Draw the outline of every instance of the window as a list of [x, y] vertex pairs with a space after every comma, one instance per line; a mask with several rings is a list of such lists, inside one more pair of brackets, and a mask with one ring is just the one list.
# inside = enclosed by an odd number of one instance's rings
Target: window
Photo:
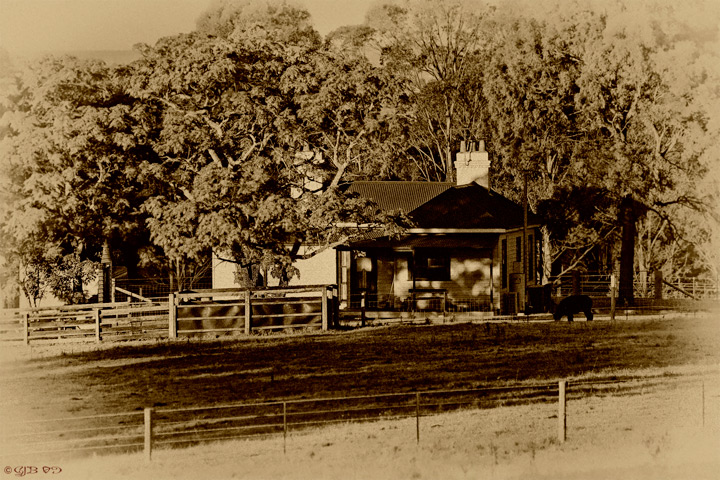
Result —
[[339, 260], [338, 267], [340, 272], [339, 277], [339, 296], [341, 302], [347, 302], [349, 299], [349, 278], [350, 276], [349, 271], [350, 269], [351, 251], [338, 251]]
[[415, 257], [416, 275], [416, 280], [441, 281], [450, 281], [450, 260], [449, 256], [440, 252], [417, 252]]
[[411, 258], [410, 256], [404, 254], [397, 257], [395, 263], [395, 278], [401, 281], [412, 281], [412, 269], [410, 268]]
[[521, 262], [523, 261], [522, 254], [522, 237], [518, 236], [520, 237], [516, 237], [516, 252], [515, 261], [517, 262]]

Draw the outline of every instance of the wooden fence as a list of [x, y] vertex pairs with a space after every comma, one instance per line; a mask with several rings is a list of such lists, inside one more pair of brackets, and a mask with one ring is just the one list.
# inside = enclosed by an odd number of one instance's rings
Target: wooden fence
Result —
[[26, 344], [43, 340], [66, 341], [105, 341], [135, 339], [174, 338], [180, 336], [250, 334], [257, 331], [307, 328], [327, 330], [337, 317], [334, 286], [318, 285], [303, 287], [275, 288], [259, 290], [237, 289], [201, 290], [171, 294], [167, 302], [117, 303], [92, 304], [46, 308], [3, 310], [0, 314], [0, 341], [18, 341]]
[[148, 335], [148, 322], [154, 321], [156, 323], [161, 319], [167, 331], [167, 305], [146, 302], [137, 304], [129, 303], [117, 304], [109, 303], [62, 306], [43, 308], [4, 310], [0, 314], [0, 341], [21, 341], [27, 344], [31, 342], [44, 340], [69, 341], [77, 340], [96, 341], [133, 337], [140, 338]]
[[254, 331], [279, 330], [302, 328], [313, 328], [327, 330], [336, 317], [335, 310], [336, 298], [334, 286], [317, 285], [302, 287], [272, 287], [261, 290], [227, 289], [200, 290], [171, 294], [169, 299], [170, 311], [170, 323], [169, 336], [204, 334], [208, 333], [223, 334], [241, 333], [248, 334]]

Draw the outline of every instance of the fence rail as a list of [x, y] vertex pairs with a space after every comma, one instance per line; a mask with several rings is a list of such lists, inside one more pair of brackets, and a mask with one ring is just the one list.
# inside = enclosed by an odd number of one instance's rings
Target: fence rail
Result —
[[456, 313], [457, 312], [491, 312], [493, 308], [490, 295], [463, 296], [451, 295], [444, 289], [427, 289], [404, 296], [398, 296], [387, 294], [354, 294], [349, 297], [348, 309], [357, 310], [364, 308], [371, 310], [384, 310], [402, 312], [418, 312], [427, 311]]
[[0, 310], [0, 341], [12, 341], [28, 343], [45, 340], [64, 341], [105, 341], [135, 339], [175, 338], [179, 335], [224, 335], [242, 333], [249, 335], [254, 331], [280, 330], [306, 328], [327, 330], [336, 317], [335, 292], [332, 286], [319, 285], [306, 287], [274, 288], [259, 290], [235, 289], [203, 290], [170, 294], [165, 302], [114, 303], [92, 304], [29, 309]]
[[[522, 306], [518, 304], [520, 298], [518, 292], [501, 292], [498, 287], [493, 295], [483, 294], [472, 296], [461, 296], [442, 288], [419, 288], [404, 295], [382, 294], [369, 292], [352, 294], [347, 303], [347, 309], [353, 313], [378, 311], [406, 313], [438, 312], [448, 314], [479, 313], [497, 313], [496, 307], [504, 314], [512, 314], [522, 311]], [[647, 307], [651, 301], [657, 302], [657, 306], [665, 308], [675, 302], [688, 300], [703, 301], [720, 299], [718, 280], [675, 277], [667, 279], [656, 276], [638, 275], [634, 282], [634, 292], [636, 307]], [[599, 274], [575, 272], [552, 279], [552, 287], [546, 285], [548, 292], [556, 301], [573, 294], [584, 294], [600, 300], [598, 304], [603, 304], [602, 299], [610, 299], [612, 292], [612, 276], [608, 274]], [[674, 304], [685, 308], [682, 303]], [[491, 289], [487, 284], [485, 291]], [[529, 288], [536, 289], [537, 285]]]
[[[524, 384], [508, 386], [384, 393], [311, 399], [298, 399], [179, 408], [147, 408], [143, 411], [63, 418], [30, 422], [3, 422], [5, 435], [0, 450], [0, 458], [15, 458], [30, 455], [98, 453], [110, 451], [119, 453], [144, 451], [148, 461], [154, 449], [234, 439], [282, 436], [285, 451], [288, 433], [333, 424], [409, 418], [416, 419], [415, 442], [421, 442], [422, 418], [459, 409], [490, 409], [501, 405], [540, 404], [557, 404], [557, 435], [559, 443], [566, 440], [567, 402], [590, 396], [639, 395], [661, 387], [668, 379], [664, 376], [650, 377], [606, 380], [562, 381], [555, 383]], [[672, 379], [686, 391], [693, 385], [702, 386], [702, 422], [705, 426], [706, 387], [704, 377], [687, 376]], [[717, 396], [717, 387], [710, 396]]]
[[[665, 278], [660, 273], [651, 275], [646, 272], [642, 272], [634, 277], [633, 284], [634, 296], [638, 299], [720, 299], [720, 280], [716, 279], [689, 277], [680, 277], [676, 276]], [[552, 280], [556, 283], [553, 293], [559, 297], [566, 296], [577, 293], [600, 297], [609, 296], [611, 289], [611, 274], [603, 274], [574, 272]]]

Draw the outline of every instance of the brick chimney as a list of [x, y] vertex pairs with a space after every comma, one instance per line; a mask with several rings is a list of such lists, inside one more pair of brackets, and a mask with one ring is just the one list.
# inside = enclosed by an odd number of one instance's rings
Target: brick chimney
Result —
[[456, 171], [457, 185], [466, 185], [474, 182], [489, 189], [489, 168], [490, 164], [489, 155], [485, 148], [485, 142], [482, 140], [477, 143], [471, 142], [466, 146], [466, 141], [461, 141], [460, 150], [456, 155], [455, 167]]

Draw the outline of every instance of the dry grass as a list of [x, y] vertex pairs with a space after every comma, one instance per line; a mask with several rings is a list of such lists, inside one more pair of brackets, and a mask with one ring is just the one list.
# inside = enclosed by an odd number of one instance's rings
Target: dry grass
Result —
[[[103, 478], [462, 478], [604, 478], [615, 467], [619, 478], [649, 478], [639, 472], [679, 472], [700, 464], [697, 478], [718, 478], [704, 476], [705, 457], [692, 456], [717, 442], [717, 431], [698, 429], [698, 402], [690, 404], [679, 392], [704, 379], [709, 386], [716, 385], [720, 360], [720, 320], [713, 315], [679, 316], [671, 318], [621, 321], [375, 327], [348, 332], [199, 341], [149, 342], [120, 345], [62, 344], [3, 350], [0, 371], [0, 422], [137, 411], [149, 406], [172, 408], [265, 400], [309, 398], [543, 382], [564, 378], [599, 381], [617, 379], [630, 380], [628, 395], [614, 396], [607, 392], [587, 391], [569, 402], [569, 443], [561, 446], [554, 441], [555, 413], [552, 403], [460, 412], [424, 418], [421, 444], [415, 447], [413, 420], [333, 427], [291, 435], [287, 457], [282, 455], [281, 439], [239, 441], [175, 451], [160, 451], [151, 467], [142, 465], [135, 456], [106, 457], [65, 465], [76, 469], [69, 478], [97, 478], [98, 470], [108, 469]], [[686, 418], [694, 418], [691, 428], [681, 426]], [[578, 470], [588, 469], [588, 477], [577, 477]], [[694, 446], [691, 452], [680, 452], [686, 444]], [[633, 452], [625, 462], [623, 452]]]
[[175, 408], [274, 399], [293, 399], [454, 388], [472, 388], [519, 382], [583, 377], [610, 378], [640, 369], [720, 363], [720, 325], [717, 318], [708, 316], [655, 320], [525, 324], [417, 326], [376, 327], [350, 332], [205, 341], [184, 341], [102, 346], [62, 345], [33, 347], [29, 350], [6, 350], [0, 371], [3, 411], [17, 418], [37, 419], [134, 411], [153, 406]]
[[[64, 463], [65, 472], [77, 479], [188, 479], [203, 478], [226, 479], [444, 479], [627, 479], [716, 479], [720, 470], [720, 418], [717, 407], [707, 413], [703, 428], [698, 400], [699, 388], [676, 387], [677, 378], [670, 378], [664, 390], [639, 397], [590, 397], [568, 403], [568, 441], [561, 445], [556, 438], [556, 405], [528, 405], [456, 412], [421, 418], [421, 442], [416, 445], [414, 419], [333, 426], [290, 435], [284, 455], [282, 434], [263, 440], [234, 441], [179, 450], [156, 451], [151, 464], [145, 464], [141, 455], [108, 457]], [[716, 388], [711, 394], [716, 398], [720, 391]]]

